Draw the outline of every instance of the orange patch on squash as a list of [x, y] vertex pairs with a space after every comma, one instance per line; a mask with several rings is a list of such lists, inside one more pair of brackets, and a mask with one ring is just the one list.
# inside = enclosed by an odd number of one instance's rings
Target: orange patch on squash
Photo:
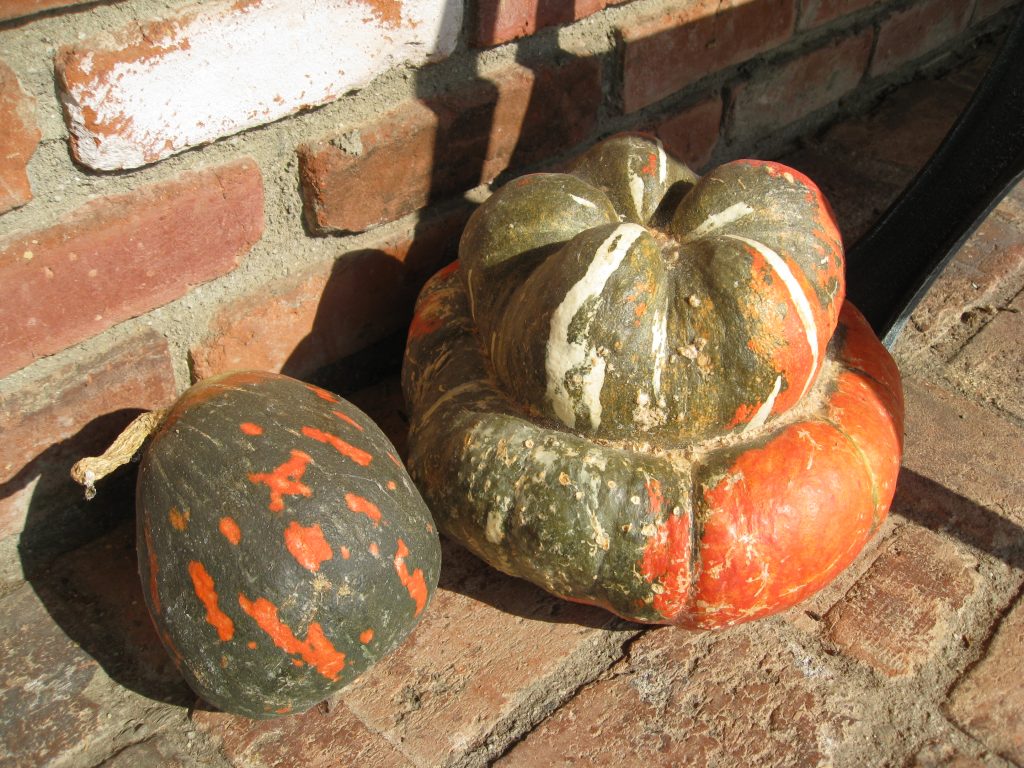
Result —
[[381, 519], [381, 512], [377, 505], [365, 498], [353, 493], [346, 493], [345, 498], [346, 504], [351, 511], [358, 514], [363, 514], [373, 522], [373, 524], [379, 526]]
[[265, 484], [270, 490], [270, 498], [269, 509], [273, 512], [281, 512], [284, 508], [283, 496], [288, 495], [299, 495], [307, 498], [312, 495], [311, 489], [300, 481], [313, 458], [303, 451], [292, 450], [289, 460], [277, 467], [271, 473], [250, 473], [247, 479], [256, 484]]
[[250, 641], [246, 644], [248, 648], [254, 650], [258, 647], [256, 642], [254, 641]]
[[227, 642], [233, 638], [234, 630], [234, 624], [230, 617], [219, 608], [218, 597], [213, 580], [203, 564], [197, 561], [190, 561], [188, 569], [196, 594], [206, 609], [206, 621], [215, 628], [221, 641]]
[[244, 422], [240, 424], [240, 430], [245, 434], [251, 436], [257, 436], [263, 433], [263, 428], [253, 422]]
[[390, 460], [397, 466], [403, 468], [404, 467], [400, 460], [392, 453], [388, 451], [387, 455]]
[[342, 557], [342, 559], [347, 560], [350, 558], [350, 550], [346, 547], [342, 546], [340, 549], [340, 553]]
[[168, 516], [171, 526], [176, 530], [180, 532], [186, 530], [190, 519], [190, 511], [186, 509], [183, 513], [176, 507], [172, 507], [169, 511]]
[[251, 601], [243, 594], [239, 594], [238, 600], [241, 607], [271, 639], [278, 648], [289, 654], [297, 655], [319, 673], [332, 681], [336, 681], [345, 665], [345, 654], [335, 649], [324, 633], [321, 625], [316, 622], [309, 623], [305, 640], [300, 640], [289, 626], [280, 620], [278, 609], [273, 603], [263, 597]]
[[370, 554], [376, 558], [379, 558], [380, 554], [379, 547], [376, 542], [371, 542], [368, 548]]
[[655, 153], [650, 154], [646, 165], [640, 169], [640, 173], [644, 175], [653, 175], [656, 173], [658, 166], [658, 157]]
[[306, 569], [312, 572], [318, 571], [321, 563], [333, 557], [333, 551], [325, 537], [320, 525], [304, 526], [293, 520], [285, 531], [284, 536], [287, 549], [299, 564]]
[[649, 501], [650, 507], [650, 513], [652, 517], [656, 517], [660, 514], [664, 501], [664, 497], [660, 483], [657, 479], [651, 478], [646, 481], [645, 486]]
[[334, 403], [339, 402], [339, 398], [334, 394], [314, 385], [307, 384], [307, 389], [308, 389], [322, 399], [329, 402]]
[[427, 597], [427, 588], [422, 569], [415, 569], [411, 574], [404, 559], [410, 554], [407, 547], [402, 539], [398, 539], [396, 554], [394, 558], [394, 565], [400, 581], [407, 590], [416, 606], [414, 615], [418, 616], [426, 605]]
[[693, 619], [687, 626], [720, 626], [782, 610], [824, 586], [858, 554], [874, 527], [871, 478], [855, 445], [836, 428], [823, 422], [811, 421], [789, 425], [761, 448], [752, 448], [738, 455], [716, 486], [704, 490], [703, 530], [700, 573], [695, 584], [697, 595]]
[[359, 638], [361, 643], [366, 644], [370, 643], [373, 639], [375, 634], [373, 628], [368, 628], [361, 633], [360, 632]]
[[238, 545], [241, 538], [241, 532], [240, 528], [234, 519], [229, 516], [223, 516], [219, 522], [219, 530], [230, 543], [234, 545]]
[[372, 460], [372, 455], [367, 452], [352, 445], [334, 435], [312, 427], [304, 426], [301, 431], [303, 435], [322, 443], [331, 445], [342, 455], [363, 467], [368, 466]]
[[652, 605], [666, 619], [672, 619], [686, 608], [690, 596], [692, 557], [691, 523], [688, 515], [670, 515], [658, 528], [648, 541], [640, 565], [640, 571], [649, 583], [657, 582], [661, 587], [661, 591], [654, 594]]
[[397, 489], [397, 484], [394, 480], [389, 480], [386, 485], [388, 489], [393, 491]]
[[360, 431], [364, 431], [364, 427], [357, 422], [352, 418], [346, 414], [340, 411], [333, 411], [332, 414], [341, 420]]

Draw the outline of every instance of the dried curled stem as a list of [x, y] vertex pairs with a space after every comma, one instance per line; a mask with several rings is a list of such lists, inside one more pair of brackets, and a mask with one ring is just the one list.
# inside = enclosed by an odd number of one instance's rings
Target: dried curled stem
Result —
[[102, 455], [84, 458], [75, 463], [71, 470], [71, 479], [85, 487], [85, 499], [91, 499], [96, 495], [95, 483], [120, 467], [130, 462], [148, 437], [163, 420], [169, 409], [160, 409], [141, 414], [129, 423]]

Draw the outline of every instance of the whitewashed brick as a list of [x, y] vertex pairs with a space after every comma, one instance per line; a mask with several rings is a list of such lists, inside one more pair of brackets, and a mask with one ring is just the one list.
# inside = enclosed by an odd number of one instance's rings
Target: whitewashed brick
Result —
[[321, 105], [362, 86], [387, 69], [403, 64], [416, 65], [446, 57], [454, 48], [461, 24], [462, 0], [245, 0], [197, 5], [173, 17], [131, 25], [62, 50], [56, 60], [73, 152], [79, 162], [99, 170], [127, 169], [151, 163], [181, 151], [286, 116], [304, 108]]

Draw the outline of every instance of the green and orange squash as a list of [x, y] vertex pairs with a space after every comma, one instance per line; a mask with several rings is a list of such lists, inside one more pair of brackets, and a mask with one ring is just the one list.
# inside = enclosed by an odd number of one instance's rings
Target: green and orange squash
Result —
[[844, 301], [844, 262], [840, 235], [821, 191], [803, 174], [774, 162], [732, 161], [699, 178], [649, 138], [623, 134], [595, 146], [564, 173], [528, 175], [506, 184], [474, 212], [463, 233], [458, 261], [432, 278], [420, 294], [408, 339], [402, 384], [411, 412], [409, 467], [441, 529], [492, 565], [570, 600], [599, 605], [632, 620], [705, 629], [729, 625], [788, 608], [822, 587], [851, 562], [884, 519], [893, 495], [902, 449], [902, 392], [898, 368], [856, 309]]
[[137, 487], [138, 553], [144, 596], [158, 633], [186, 680], [205, 700], [226, 711], [257, 719], [306, 710], [348, 683], [400, 643], [420, 620], [435, 588], [440, 566], [440, 542], [428, 511], [388, 438], [365, 414], [332, 393], [281, 375], [259, 372], [238, 372], [203, 380], [187, 391], [160, 421], [142, 456]]

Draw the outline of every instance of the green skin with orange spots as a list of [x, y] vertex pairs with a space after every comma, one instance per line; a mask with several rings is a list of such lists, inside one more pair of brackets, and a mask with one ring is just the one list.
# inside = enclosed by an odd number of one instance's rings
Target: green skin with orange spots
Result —
[[304, 711], [341, 688], [398, 645], [419, 621], [435, 589], [440, 566], [440, 545], [430, 514], [388, 439], [367, 416], [338, 396], [284, 376], [260, 372], [237, 372], [204, 380], [187, 391], [171, 409], [143, 453], [137, 490], [139, 568], [148, 608], [161, 638], [184, 677], [198, 694], [219, 709], [257, 719]]
[[594, 147], [566, 173], [526, 176], [499, 190], [469, 219], [460, 247], [460, 260], [434, 277], [420, 294], [407, 345], [402, 385], [412, 414], [409, 466], [441, 529], [494, 566], [571, 600], [600, 605], [630, 620], [706, 628], [725, 626], [783, 610], [821, 588], [852, 561], [884, 518], [891, 502], [902, 449], [902, 391], [897, 368], [858, 312], [843, 301], [843, 259], [839, 234], [818, 188], [798, 172], [775, 163], [731, 162], [700, 179], [643, 136], [621, 136]]

